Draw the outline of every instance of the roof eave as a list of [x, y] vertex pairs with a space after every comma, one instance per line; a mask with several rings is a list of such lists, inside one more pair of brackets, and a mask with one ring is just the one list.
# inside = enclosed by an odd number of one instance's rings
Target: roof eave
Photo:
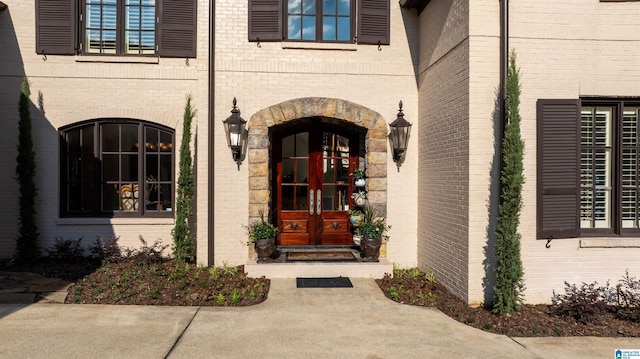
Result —
[[419, 14], [425, 9], [428, 4], [429, 4], [430, 0], [400, 0], [400, 4], [402, 7], [409, 8], [415, 8]]

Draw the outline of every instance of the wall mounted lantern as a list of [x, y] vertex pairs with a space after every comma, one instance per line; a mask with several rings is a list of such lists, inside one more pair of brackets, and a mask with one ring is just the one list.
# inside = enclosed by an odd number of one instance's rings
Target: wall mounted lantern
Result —
[[390, 125], [389, 141], [393, 152], [393, 160], [396, 164], [399, 171], [401, 164], [404, 162], [412, 124], [405, 120], [402, 108], [403, 106], [402, 100], [399, 103], [399, 111], [395, 120]]
[[239, 169], [244, 157], [244, 155], [247, 139], [246, 121], [240, 115], [240, 111], [236, 106], [237, 102], [235, 96], [233, 99], [233, 107], [231, 111], [231, 115], [224, 120], [223, 122], [227, 139], [227, 145], [231, 148], [233, 160], [237, 163]]

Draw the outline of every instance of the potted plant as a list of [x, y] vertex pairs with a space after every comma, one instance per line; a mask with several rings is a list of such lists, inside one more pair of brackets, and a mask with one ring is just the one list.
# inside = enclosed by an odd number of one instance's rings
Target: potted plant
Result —
[[247, 227], [249, 239], [246, 245], [254, 245], [254, 247], [258, 256], [257, 263], [267, 263], [272, 261], [271, 257], [275, 251], [276, 247], [275, 241], [278, 230], [278, 228], [264, 219], [264, 212], [260, 211], [260, 219]]
[[356, 205], [359, 206], [364, 206], [366, 202], [366, 192], [364, 191], [356, 191], [358, 192], [353, 192], [352, 197], [354, 200]]
[[364, 187], [366, 182], [365, 181], [365, 169], [355, 168], [353, 174], [355, 182], [355, 186], [360, 187]]
[[359, 228], [356, 228], [353, 235], [353, 241], [356, 246], [361, 246], [362, 235]]
[[380, 249], [382, 242], [382, 238], [385, 237], [387, 232], [391, 227], [386, 225], [384, 218], [376, 215], [376, 211], [368, 207], [364, 214], [364, 219], [362, 223], [358, 228], [359, 232], [362, 236], [361, 242], [361, 246], [363, 254], [363, 262], [379, 262], [379, 257]]
[[364, 214], [361, 210], [355, 209], [348, 211], [350, 224], [354, 227], [358, 227], [362, 222], [364, 218]]

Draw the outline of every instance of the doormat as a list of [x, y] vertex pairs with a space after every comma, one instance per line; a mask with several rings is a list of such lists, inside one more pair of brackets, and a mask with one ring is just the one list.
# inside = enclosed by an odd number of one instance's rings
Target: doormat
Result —
[[352, 288], [353, 286], [349, 278], [347, 277], [334, 277], [332, 278], [296, 278], [297, 288]]
[[286, 257], [287, 261], [355, 261], [357, 260], [353, 252], [349, 251], [297, 251], [293, 252], [287, 252]]

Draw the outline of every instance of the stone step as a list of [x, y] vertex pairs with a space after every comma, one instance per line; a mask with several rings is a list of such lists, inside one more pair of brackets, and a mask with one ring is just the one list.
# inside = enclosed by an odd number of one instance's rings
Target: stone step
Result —
[[286, 278], [309, 277], [309, 278], [328, 277], [377, 278], [382, 278], [385, 273], [392, 273], [394, 265], [385, 258], [380, 258], [380, 262], [375, 263], [359, 262], [303, 262], [271, 263], [257, 264], [255, 260], [249, 260], [245, 266], [245, 270], [249, 277]]

